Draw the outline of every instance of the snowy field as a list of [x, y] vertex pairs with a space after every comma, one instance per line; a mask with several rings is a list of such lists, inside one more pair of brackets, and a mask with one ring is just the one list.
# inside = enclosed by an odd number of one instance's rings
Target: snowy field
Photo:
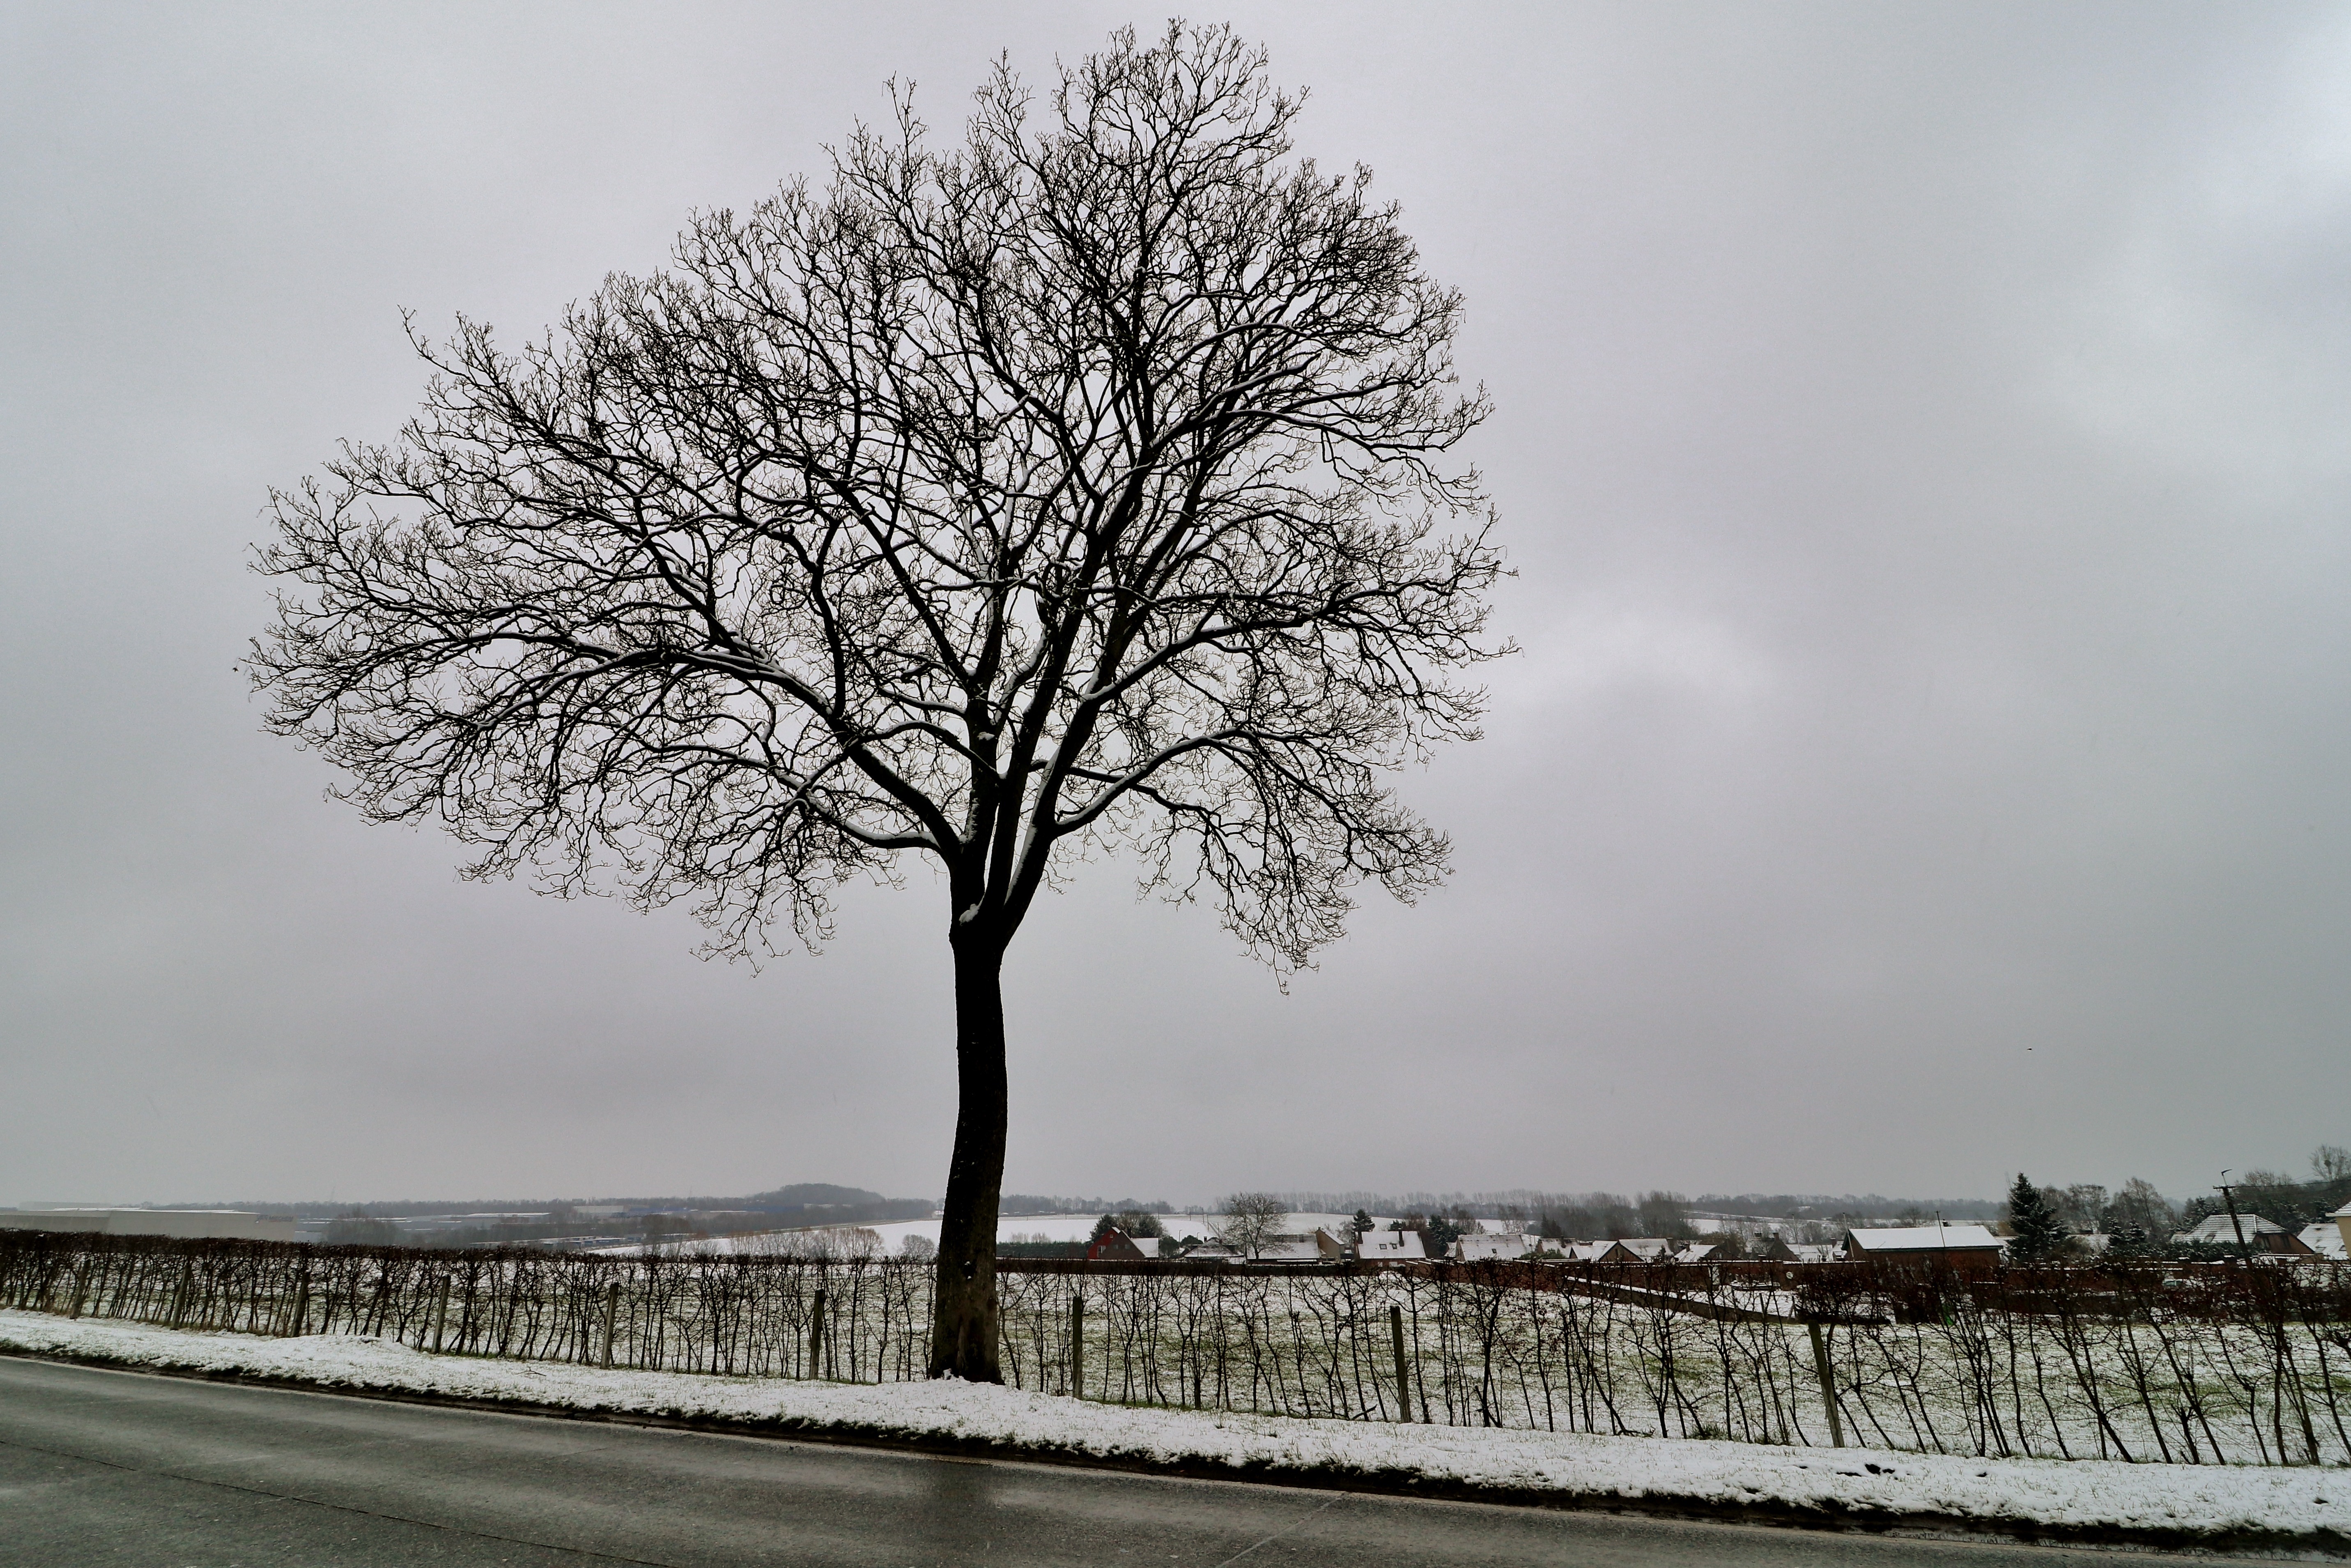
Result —
[[2336, 1555], [2351, 1548], [2351, 1476], [2339, 1469], [2228, 1468], [1961, 1458], [1482, 1428], [1392, 1425], [1131, 1407], [951, 1382], [871, 1385], [762, 1380], [430, 1354], [391, 1341], [346, 1334], [276, 1339], [0, 1311], [0, 1347], [135, 1364], [246, 1375], [358, 1390], [397, 1391], [626, 1413], [742, 1421], [803, 1432], [987, 1445], [1005, 1453], [1392, 1486], [1408, 1478], [1527, 1498], [1706, 1508], [1985, 1528], [2101, 1533], [2145, 1542], [2204, 1537]]

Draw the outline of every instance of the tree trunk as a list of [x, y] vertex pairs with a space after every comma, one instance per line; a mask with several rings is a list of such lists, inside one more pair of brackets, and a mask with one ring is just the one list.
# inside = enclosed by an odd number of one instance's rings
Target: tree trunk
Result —
[[1004, 944], [998, 939], [958, 932], [955, 943], [959, 1103], [956, 1136], [944, 1203], [936, 1264], [933, 1336], [928, 1373], [977, 1382], [999, 1383], [998, 1302], [994, 1287], [998, 1216], [1007, 1135], [1008, 1097], [1000, 977]]

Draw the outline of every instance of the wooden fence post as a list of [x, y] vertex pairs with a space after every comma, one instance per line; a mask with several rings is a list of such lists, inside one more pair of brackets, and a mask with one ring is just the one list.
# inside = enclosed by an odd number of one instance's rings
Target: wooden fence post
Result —
[[609, 1369], [612, 1364], [612, 1354], [620, 1285], [616, 1279], [609, 1282], [602, 1330], [601, 1365]]
[[1840, 1448], [1845, 1446], [1838, 1404], [1835, 1397], [1832, 1364], [1821, 1325], [1815, 1322], [1806, 1323], [1834, 1447]]
[[170, 1314], [169, 1326], [175, 1331], [181, 1328], [193, 1289], [193, 1266], [192, 1259], [184, 1260], [179, 1281], [173, 1296]]
[[1082, 1292], [1072, 1294], [1071, 1308], [1071, 1394], [1073, 1398], [1083, 1399], [1083, 1343], [1084, 1300]]
[[1411, 1387], [1401, 1304], [1392, 1304], [1390, 1327], [1398, 1387], [1399, 1412], [1396, 1419], [1405, 1423], [1411, 1423]]
[[814, 1293], [810, 1336], [810, 1377], [820, 1378], [823, 1375], [822, 1351], [825, 1325], [826, 1291], [820, 1287]]

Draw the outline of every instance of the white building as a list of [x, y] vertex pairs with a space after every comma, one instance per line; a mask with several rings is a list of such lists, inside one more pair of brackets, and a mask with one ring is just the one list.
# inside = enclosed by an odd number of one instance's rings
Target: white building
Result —
[[1461, 1261], [1515, 1260], [1525, 1258], [1538, 1249], [1539, 1239], [1521, 1232], [1499, 1232], [1481, 1231], [1460, 1236], [1453, 1244], [1448, 1255]]
[[1421, 1233], [1406, 1230], [1375, 1230], [1363, 1234], [1358, 1243], [1357, 1255], [1362, 1260], [1395, 1262], [1425, 1260], [1426, 1257]]

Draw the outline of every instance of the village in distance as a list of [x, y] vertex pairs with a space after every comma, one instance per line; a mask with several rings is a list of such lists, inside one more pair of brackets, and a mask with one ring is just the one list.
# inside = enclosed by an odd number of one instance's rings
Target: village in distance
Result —
[[[1001, 1207], [996, 1254], [1004, 1259], [1289, 1268], [1451, 1260], [1699, 1265], [1747, 1260], [1815, 1262], [1900, 1256], [1966, 1268], [2100, 1257], [2198, 1261], [2345, 1258], [2351, 1244], [2351, 1149], [2324, 1144], [2310, 1155], [2307, 1176], [2259, 1169], [2178, 1203], [2137, 1177], [2112, 1190], [2099, 1185], [2037, 1186], [2020, 1174], [2002, 1198], [1915, 1199], [1852, 1196], [1508, 1191], [1489, 1193], [1237, 1192], [1212, 1206], [1007, 1193]], [[941, 1223], [934, 1203], [829, 1184], [803, 1183], [737, 1197], [120, 1205], [42, 1199], [0, 1211], [0, 1228], [442, 1248], [516, 1247], [609, 1254], [732, 1252], [929, 1260]]]

